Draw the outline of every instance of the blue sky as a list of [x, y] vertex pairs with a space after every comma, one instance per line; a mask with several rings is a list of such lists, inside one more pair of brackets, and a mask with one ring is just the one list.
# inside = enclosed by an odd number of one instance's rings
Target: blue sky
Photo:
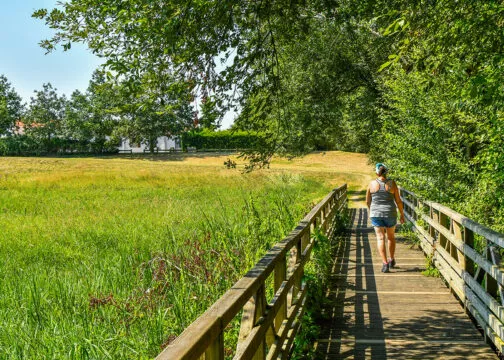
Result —
[[2, 0], [2, 10], [0, 14], [0, 31], [2, 35], [0, 43], [0, 74], [4, 74], [21, 97], [28, 103], [34, 91], [42, 88], [42, 84], [49, 82], [58, 89], [59, 93], [69, 96], [75, 89], [86, 90], [92, 73], [104, 61], [95, 56], [82, 45], [78, 44], [72, 44], [72, 49], [64, 53], [61, 49], [45, 56], [45, 51], [38, 45], [39, 41], [51, 37], [52, 32], [43, 21], [30, 17], [34, 10], [41, 8], [53, 8], [58, 0]]
[[[61, 49], [46, 55], [44, 50], [38, 44], [41, 40], [52, 37], [53, 32], [42, 21], [31, 17], [33, 11], [42, 8], [52, 9], [56, 6], [57, 0], [0, 0], [2, 7], [0, 14], [0, 74], [4, 74], [20, 96], [28, 103], [33, 95], [33, 91], [42, 89], [42, 84], [49, 82], [58, 89], [58, 93], [70, 96], [73, 91], [77, 89], [83, 91], [87, 88], [91, 73], [105, 61], [92, 54], [83, 44], [73, 44], [70, 51], [65, 52]], [[233, 123], [234, 113], [227, 113], [223, 119], [222, 128], [227, 128]]]

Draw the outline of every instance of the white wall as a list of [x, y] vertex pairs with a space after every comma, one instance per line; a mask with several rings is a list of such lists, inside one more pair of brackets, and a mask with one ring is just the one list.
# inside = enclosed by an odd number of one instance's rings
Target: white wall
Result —
[[[157, 143], [156, 145], [159, 150], [168, 150], [172, 148], [177, 149], [175, 150], [181, 149], [181, 144], [179, 138], [173, 138], [165, 136], [157, 138]], [[124, 138], [118, 150], [132, 150], [133, 153], [143, 153], [145, 148], [148, 148], [145, 143], [137, 144], [131, 144], [128, 138]]]

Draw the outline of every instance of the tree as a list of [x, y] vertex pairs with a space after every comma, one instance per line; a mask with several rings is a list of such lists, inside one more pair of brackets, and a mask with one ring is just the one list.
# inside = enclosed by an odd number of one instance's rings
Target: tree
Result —
[[[144, 85], [141, 89], [137, 89], [135, 93], [131, 93], [127, 82], [117, 84], [116, 88], [122, 101], [117, 106], [116, 110], [121, 119], [120, 125], [115, 130], [115, 136], [126, 137], [131, 141], [137, 143], [146, 143], [149, 147], [150, 152], [154, 152], [158, 137], [177, 135], [192, 128], [195, 114], [190, 104], [191, 95], [187, 88], [175, 82], [166, 84], [162, 87], [163, 91], [158, 90], [154, 87], [149, 86], [150, 82], [159, 80], [146, 74], [142, 80]], [[166, 80], [169, 81], [169, 76], [165, 76]]]
[[40, 91], [35, 90], [35, 97], [32, 97], [30, 103], [26, 116], [27, 134], [49, 143], [52, 138], [62, 134], [62, 122], [64, 118], [65, 106], [66, 100], [65, 96], [60, 97], [50, 83], [45, 83]]
[[[146, 85], [142, 79], [147, 73], [152, 78], [148, 85], [155, 92], [162, 90], [167, 83], [165, 75], [173, 76], [175, 81], [195, 92], [212, 95], [215, 101], [222, 104], [221, 110], [225, 111], [229, 106], [241, 106], [251, 97], [266, 93], [268, 100], [280, 90], [281, 63], [279, 43], [300, 41], [308, 35], [309, 20], [319, 16], [332, 16], [332, 2], [322, 1], [311, 2], [284, 0], [255, 2], [230, 0], [220, 1], [209, 0], [194, 2], [181, 1], [155, 2], [144, 0], [121, 1], [113, 0], [102, 1], [74, 0], [62, 5], [63, 9], [37, 10], [33, 16], [42, 19], [57, 32], [53, 39], [41, 42], [46, 51], [52, 51], [60, 43], [66, 51], [72, 42], [86, 42], [94, 52], [107, 59], [106, 66], [119, 76], [126, 79], [129, 91], [143, 93]], [[254, 110], [260, 118], [272, 113], [273, 101], [265, 100], [266, 105]], [[220, 71], [224, 63], [225, 70]]]
[[[358, 2], [269, 0], [258, 2], [227, 0], [223, 1], [207, 0], [195, 2], [182, 1], [156, 2], [145, 0], [121, 1], [73, 0], [63, 5], [62, 9], [38, 10], [32, 16], [42, 19], [58, 32], [54, 37], [40, 44], [48, 51], [53, 51], [59, 43], [67, 51], [72, 41], [86, 42], [94, 52], [107, 58], [106, 66], [127, 80], [129, 90], [142, 92], [145, 87], [141, 79], [147, 72], [153, 79], [148, 86], [158, 91], [166, 82], [162, 74], [172, 74], [174, 79], [205, 98], [211, 94], [211, 103], [219, 105], [206, 111], [202, 119], [205, 123], [231, 107], [242, 110], [241, 128], [267, 129], [271, 142], [266, 151], [305, 153], [323, 142], [328, 143], [342, 129], [356, 130], [364, 127], [342, 126], [341, 105], [342, 96], [335, 97], [333, 91], [340, 91], [352, 99], [352, 92], [359, 92], [355, 99], [364, 98], [372, 109], [377, 94], [372, 72], [385, 61], [380, 57], [372, 57], [379, 52], [371, 52], [376, 32], [369, 23], [376, 15], [374, 2], [368, 1]], [[323, 69], [313, 65], [304, 70], [289, 58], [294, 57], [306, 64], [313, 64], [319, 50], [324, 58]], [[311, 79], [310, 84], [317, 87], [308, 95], [308, 87], [300, 89], [297, 74], [303, 79]], [[368, 147], [363, 136], [359, 135], [360, 149], [365, 151]], [[328, 81], [335, 77], [348, 80], [332, 86]], [[331, 53], [334, 49], [339, 54], [331, 64]], [[300, 60], [306, 53], [295, 52], [307, 50], [310, 55]], [[320, 107], [327, 99], [331, 105]], [[331, 31], [325, 38], [322, 30]], [[383, 6], [387, 12], [393, 5]], [[316, 79], [323, 80], [320, 87]], [[349, 44], [351, 51], [344, 51]], [[308, 101], [300, 97], [307, 96]]]
[[198, 124], [201, 128], [210, 130], [214, 131], [221, 127], [221, 111], [219, 111], [219, 107], [216, 101], [209, 96], [203, 96], [200, 107], [202, 116], [198, 120]]
[[504, 175], [502, 150], [504, 134], [503, 100], [504, 82], [502, 48], [504, 44], [502, 33], [502, 3], [493, 1], [478, 2], [466, 1], [455, 2], [438, 1], [404, 5], [401, 10], [390, 14], [390, 25], [381, 32], [394, 40], [395, 48], [391, 48], [392, 53], [382, 67], [382, 80], [379, 86], [383, 101], [379, 110], [380, 131], [373, 136], [372, 158], [391, 163], [394, 169], [394, 176], [406, 186], [424, 196], [445, 203], [475, 219], [502, 231], [504, 227]]
[[81, 151], [90, 151], [99, 153], [105, 150], [114, 129], [119, 123], [119, 111], [117, 107], [120, 102], [118, 90], [111, 84], [106, 82], [104, 72], [96, 70], [93, 74], [86, 92], [74, 91], [66, 104], [65, 115], [62, 128], [62, 135], [66, 138], [78, 143]]
[[88, 127], [91, 137], [90, 136], [92, 150], [96, 152], [102, 152], [109, 141], [107, 140], [112, 134], [114, 129], [118, 124], [120, 118], [117, 109], [121, 102], [120, 94], [117, 88], [114, 84], [107, 82], [106, 75], [103, 71], [96, 70], [93, 74], [86, 92], [90, 105]]
[[90, 127], [91, 111], [90, 112], [91, 107], [89, 99], [86, 95], [75, 89], [70, 98], [66, 103], [65, 114], [62, 130], [62, 135], [66, 138], [75, 140], [81, 143], [86, 143], [92, 139], [93, 135]]
[[21, 98], [11, 86], [7, 79], [4, 75], [0, 75], [0, 135], [10, 134], [15, 125], [16, 121], [21, 119], [24, 109], [24, 105]]

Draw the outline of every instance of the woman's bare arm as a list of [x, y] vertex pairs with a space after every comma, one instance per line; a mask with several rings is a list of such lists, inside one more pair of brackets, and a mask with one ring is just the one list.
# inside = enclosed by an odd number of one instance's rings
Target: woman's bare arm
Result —
[[402, 225], [405, 221], [404, 214], [403, 203], [400, 196], [398, 187], [397, 186], [395, 182], [396, 181], [392, 181], [392, 185], [395, 201], [400, 213], [400, 221]]
[[370, 187], [368, 186], [366, 194], [366, 205], [367, 203], [368, 212], [370, 211], [371, 199], [372, 201], [371, 196]]

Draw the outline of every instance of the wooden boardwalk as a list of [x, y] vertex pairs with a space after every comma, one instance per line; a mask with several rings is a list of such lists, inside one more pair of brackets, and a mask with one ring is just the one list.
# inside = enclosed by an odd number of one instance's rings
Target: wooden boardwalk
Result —
[[330, 285], [327, 291], [328, 301], [323, 310], [325, 320], [321, 324], [321, 333], [316, 345], [317, 359], [498, 359], [495, 354], [466, 314], [463, 308], [440, 278], [427, 277], [421, 274], [425, 267], [425, 257], [421, 251], [398, 238], [396, 252], [396, 268], [385, 274], [381, 272], [381, 260], [377, 252], [375, 234], [368, 220], [367, 209], [351, 209], [353, 227], [339, 243], [335, 253]]

